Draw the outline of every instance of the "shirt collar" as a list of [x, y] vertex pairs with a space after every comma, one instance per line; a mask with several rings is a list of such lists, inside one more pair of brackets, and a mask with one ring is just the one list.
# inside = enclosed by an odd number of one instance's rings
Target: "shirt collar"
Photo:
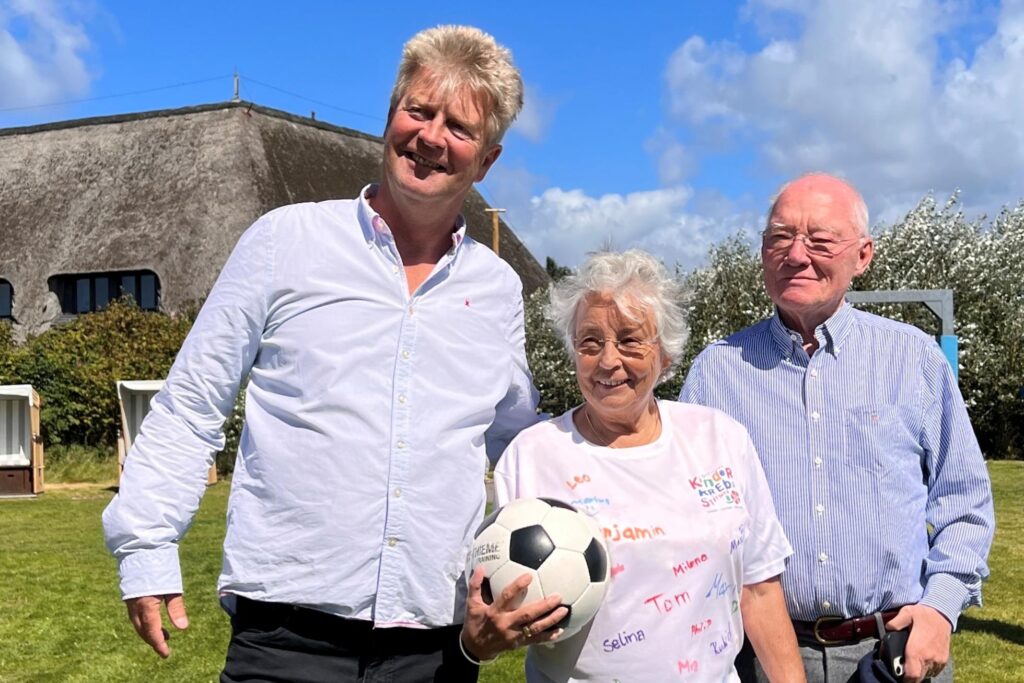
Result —
[[[840, 307], [834, 314], [815, 329], [815, 335], [820, 347], [834, 356], [838, 355], [849, 337], [854, 324], [853, 308], [844, 300]], [[802, 348], [802, 338], [800, 334], [789, 329], [781, 319], [777, 306], [770, 324], [770, 335], [784, 357], [790, 360], [794, 351], [794, 347]]]
[[[371, 206], [369, 200], [376, 196], [379, 189], [379, 184], [369, 184], [360, 191], [357, 210], [358, 220], [367, 243], [393, 242], [393, 236], [389, 227], [386, 222]], [[464, 216], [460, 213], [456, 218], [451, 235], [452, 247], [447, 254], [453, 258], [460, 250], [465, 241], [467, 226]]]
[[370, 205], [370, 201], [377, 193], [380, 185], [374, 184], [368, 184], [359, 192], [357, 210], [358, 221], [363, 233], [364, 237], [368, 243], [376, 243], [382, 239], [389, 240], [393, 239], [390, 229], [384, 220]]

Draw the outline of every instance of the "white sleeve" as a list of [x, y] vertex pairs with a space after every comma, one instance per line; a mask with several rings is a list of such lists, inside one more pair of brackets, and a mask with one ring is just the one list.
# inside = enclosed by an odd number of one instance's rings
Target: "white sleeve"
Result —
[[510, 349], [511, 379], [506, 394], [496, 407], [495, 419], [486, 433], [486, 449], [491, 462], [495, 462], [502, 452], [519, 432], [543, 419], [537, 412], [539, 396], [534, 386], [526, 358], [524, 308], [521, 292], [522, 287], [518, 277], [512, 272], [509, 288], [513, 293], [510, 303], [509, 315], [506, 326]]
[[519, 497], [517, 482], [517, 464], [519, 460], [515, 443], [513, 442], [504, 452], [494, 468], [493, 474], [494, 496], [494, 508], [496, 509]]
[[761, 582], [781, 574], [785, 568], [785, 559], [794, 553], [776, 515], [770, 490], [756, 451], [749, 436], [745, 435], [746, 443], [744, 458], [746, 473], [745, 505], [749, 516], [750, 530], [743, 549], [743, 584], [748, 585]]
[[263, 217], [243, 234], [225, 265], [176, 358], [161, 392], [156, 396], [127, 457], [119, 491], [102, 515], [106, 544], [118, 561], [123, 598], [182, 592], [178, 545], [191, 523], [205, 489], [207, 471], [224, 443], [222, 424], [232, 410], [240, 384], [252, 366], [258, 350], [267, 315], [267, 296], [272, 275], [272, 217]]

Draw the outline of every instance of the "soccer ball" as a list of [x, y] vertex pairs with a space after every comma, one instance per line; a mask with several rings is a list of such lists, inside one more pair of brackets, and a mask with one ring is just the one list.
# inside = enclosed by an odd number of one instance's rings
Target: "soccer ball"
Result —
[[594, 520], [564, 502], [546, 498], [523, 498], [512, 501], [489, 515], [478, 528], [471, 550], [467, 572], [469, 577], [479, 565], [486, 571], [481, 595], [488, 605], [512, 582], [524, 573], [533, 575], [523, 602], [530, 602], [557, 593], [570, 613], [555, 627], [565, 629], [565, 637], [578, 631], [594, 617], [605, 595], [608, 585], [610, 564], [601, 531]]

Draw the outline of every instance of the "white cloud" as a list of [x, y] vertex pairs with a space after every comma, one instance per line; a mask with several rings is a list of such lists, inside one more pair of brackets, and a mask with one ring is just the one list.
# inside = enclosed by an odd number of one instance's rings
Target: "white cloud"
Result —
[[92, 47], [83, 25], [72, 16], [72, 9], [77, 9], [77, 5], [58, 4], [47, 0], [1, 0], [0, 5], [0, 107], [15, 107], [42, 104], [85, 93], [88, 89], [91, 78], [83, 56]]
[[553, 120], [558, 107], [556, 101], [545, 96], [537, 87], [526, 83], [524, 95], [524, 105], [511, 130], [521, 135], [532, 142], [540, 142]]
[[[609, 193], [595, 198], [578, 189], [548, 188], [539, 193], [533, 192], [539, 180], [523, 169], [496, 169], [489, 176], [488, 187], [497, 204], [508, 209], [507, 218], [518, 236], [540, 261], [549, 255], [562, 265], [578, 265], [590, 251], [608, 246], [619, 249], [638, 247], [655, 254], [671, 267], [677, 264], [689, 270], [703, 260], [710, 246], [741, 229], [755, 224], [756, 217], [738, 212], [720, 198], [695, 197], [692, 189], [681, 186], [625, 194]], [[699, 204], [702, 210], [694, 213], [690, 204]]]
[[941, 42], [958, 39], [965, 8], [933, 0], [863, 0], [856, 3], [838, 0], [809, 3], [751, 0], [742, 13], [762, 31], [778, 31], [758, 50], [746, 50], [729, 42], [709, 43], [699, 36], [690, 37], [673, 54], [665, 71], [671, 120], [690, 129], [697, 139], [724, 134], [735, 145], [752, 146], [758, 165], [771, 173], [790, 176], [811, 170], [839, 171], [861, 188], [877, 214], [894, 217], [902, 214], [930, 189], [943, 194], [962, 187], [966, 203], [993, 207], [1022, 198], [1024, 183], [1024, 4], [1019, 0], [1004, 2], [997, 17], [995, 32], [968, 53], [968, 59], [943, 60]]
[[655, 133], [645, 144], [646, 151], [655, 157], [660, 182], [664, 185], [669, 186], [681, 183], [690, 177], [696, 169], [696, 161], [691, 151], [674, 137], [670, 131], [660, 127]]

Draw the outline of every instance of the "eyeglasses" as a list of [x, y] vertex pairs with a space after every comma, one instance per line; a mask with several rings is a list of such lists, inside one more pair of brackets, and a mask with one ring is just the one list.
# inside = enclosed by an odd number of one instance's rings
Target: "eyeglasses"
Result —
[[783, 230], [769, 230], [762, 234], [763, 244], [766, 251], [779, 253], [788, 251], [797, 240], [801, 241], [809, 254], [816, 256], [830, 258], [835, 257], [847, 249], [850, 243], [858, 241], [865, 238], [857, 237], [840, 240], [815, 236]]
[[591, 336], [573, 339], [574, 349], [578, 355], [586, 357], [595, 357], [601, 354], [606, 344], [611, 343], [621, 356], [628, 358], [641, 359], [647, 356], [658, 342], [657, 340], [645, 340], [629, 337], [621, 340], [611, 339], [601, 339]]

